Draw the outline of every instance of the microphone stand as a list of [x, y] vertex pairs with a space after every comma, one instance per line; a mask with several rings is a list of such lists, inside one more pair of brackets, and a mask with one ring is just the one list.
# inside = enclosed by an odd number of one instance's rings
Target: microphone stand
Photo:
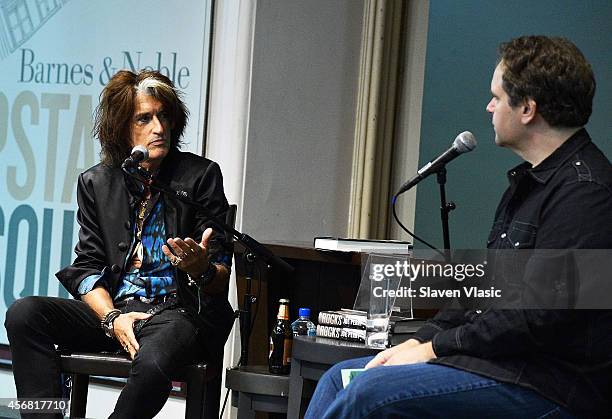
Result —
[[186, 192], [182, 191], [176, 191], [151, 179], [150, 174], [139, 167], [134, 167], [139, 176], [135, 175], [129, 171], [129, 165], [123, 163], [122, 170], [129, 176], [144, 184], [147, 184], [150, 189], [158, 191], [169, 197], [179, 200], [195, 207], [202, 211], [211, 221], [217, 227], [224, 232], [231, 234], [234, 240], [242, 244], [247, 251], [245, 255], [247, 288], [245, 292], [242, 310], [238, 310], [238, 315], [240, 319], [241, 345], [241, 359], [242, 365], [248, 364], [248, 350], [251, 331], [251, 318], [252, 304], [255, 298], [251, 293], [252, 271], [255, 262], [258, 258], [265, 262], [268, 266], [274, 265], [283, 271], [289, 273], [295, 269], [292, 266], [274, 254], [268, 249], [256, 240], [244, 233], [239, 232], [233, 227], [227, 224], [216, 216], [212, 216], [205, 206], [189, 198]]
[[455, 202], [446, 202], [446, 195], [445, 186], [447, 178], [446, 176], [447, 172], [445, 166], [442, 166], [440, 170], [437, 171], [437, 183], [439, 184], [440, 198], [440, 210], [442, 226], [445, 258], [448, 262], [450, 259], [450, 246], [449, 213], [456, 208]]
[[241, 349], [240, 364], [244, 366], [248, 364], [248, 353], [250, 337], [252, 330], [251, 324], [252, 320], [252, 304], [256, 302], [256, 297], [251, 294], [252, 290], [253, 269], [257, 258], [256, 254], [248, 250], [244, 255], [246, 288], [243, 300], [243, 306], [241, 310], [237, 310], [235, 314], [239, 319], [241, 335]]

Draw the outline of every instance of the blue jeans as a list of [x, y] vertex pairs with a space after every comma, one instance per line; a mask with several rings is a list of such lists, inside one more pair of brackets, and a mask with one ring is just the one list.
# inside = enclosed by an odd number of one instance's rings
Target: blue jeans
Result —
[[498, 418], [573, 418], [568, 411], [531, 390], [515, 385], [500, 382], [458, 369], [435, 364], [421, 363], [409, 365], [376, 367], [357, 376], [346, 389], [342, 388], [340, 369], [351, 368], [363, 368], [372, 357], [368, 357], [344, 361], [334, 366], [326, 372], [319, 382], [306, 413], [305, 419], [337, 418], [460, 418], [493, 417]]

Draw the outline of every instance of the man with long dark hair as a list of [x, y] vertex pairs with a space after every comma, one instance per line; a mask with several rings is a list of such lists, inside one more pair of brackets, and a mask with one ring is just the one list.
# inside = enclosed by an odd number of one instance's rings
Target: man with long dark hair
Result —
[[55, 344], [81, 351], [125, 351], [133, 360], [130, 375], [116, 405], [112, 418], [152, 418], [164, 406], [171, 389], [170, 378], [175, 370], [198, 359], [217, 360], [222, 356], [223, 346], [233, 322], [233, 312], [227, 300], [227, 289], [231, 260], [231, 252], [222, 235], [210, 229], [210, 220], [199, 210], [155, 191], [148, 182], [141, 183], [123, 172], [121, 166], [135, 146], [145, 146], [150, 157], [140, 165], [157, 181], [181, 190], [190, 198], [206, 206], [210, 215], [223, 217], [228, 208], [219, 166], [208, 159], [179, 151], [180, 143], [187, 120], [187, 110], [172, 82], [161, 73], [150, 71], [139, 72], [120, 71], [105, 86], [95, 115], [94, 134], [101, 143], [101, 163], [80, 174], [77, 190], [79, 233], [75, 262], [57, 273], [57, 277], [75, 299], [28, 297], [16, 301], [7, 312], [5, 324], [11, 347], [15, 382], [19, 398], [59, 398], [62, 394]]
[[[335, 365], [321, 378], [307, 412], [307, 418], [434, 417], [557, 418], [578, 416], [607, 418], [612, 410], [612, 312], [608, 310], [563, 310], [539, 306], [535, 309], [443, 310], [418, 331], [413, 338], [374, 357], [351, 360]], [[595, 84], [592, 68], [577, 47], [566, 39], [541, 36], [525, 36], [500, 45], [500, 58], [491, 82], [492, 98], [485, 109], [491, 113], [496, 143], [517, 153], [525, 162], [507, 172], [510, 185], [499, 204], [487, 246], [493, 254], [507, 254], [517, 249], [612, 249], [612, 168], [609, 161], [591, 140], [584, 126], [591, 115]], [[541, 291], [540, 297], [562, 298], [565, 291], [561, 282], [546, 282], [546, 273], [539, 261], [532, 258], [525, 264], [502, 265], [498, 272], [509, 275], [521, 274], [519, 285], [525, 289]], [[363, 367], [367, 369], [343, 390], [340, 378], [341, 369]]]

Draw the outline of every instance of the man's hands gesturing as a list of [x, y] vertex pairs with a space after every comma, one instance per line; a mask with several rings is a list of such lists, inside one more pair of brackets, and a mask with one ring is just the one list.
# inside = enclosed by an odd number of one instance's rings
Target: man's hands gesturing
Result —
[[210, 227], [204, 231], [200, 244], [191, 238], [182, 239], [180, 238], [171, 238], [167, 240], [167, 245], [162, 245], [162, 252], [166, 255], [173, 265], [188, 273], [193, 277], [197, 277], [208, 269], [209, 263], [209, 258], [207, 249], [209, 241], [212, 237], [213, 231]]

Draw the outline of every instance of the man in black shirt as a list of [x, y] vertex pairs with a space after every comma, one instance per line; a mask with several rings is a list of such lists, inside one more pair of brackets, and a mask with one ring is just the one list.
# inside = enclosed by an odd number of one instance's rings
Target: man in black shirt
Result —
[[[146, 182], [136, 181], [122, 170], [122, 163], [128, 158], [133, 147], [142, 146], [148, 150], [148, 158], [140, 164], [159, 184], [182, 190], [186, 197], [203, 205], [212, 216], [224, 217], [228, 207], [220, 168], [216, 162], [180, 150], [188, 113], [179, 92], [170, 79], [156, 71], [131, 72], [123, 70], [116, 73], [103, 90], [96, 113], [94, 133], [102, 147], [102, 161], [79, 176], [77, 191], [79, 235], [74, 262], [57, 273], [58, 278], [75, 299], [35, 296], [19, 299], [8, 309], [5, 324], [10, 345], [17, 396], [21, 399], [35, 398], [45, 400], [59, 398], [63, 392], [56, 344], [77, 351], [100, 351], [123, 352], [132, 359], [130, 374], [112, 413], [111, 418], [153, 418], [162, 409], [172, 390], [171, 378], [179, 368], [199, 360], [220, 363], [224, 344], [234, 321], [233, 311], [226, 296], [231, 266], [231, 244], [226, 242], [223, 234], [213, 231], [214, 222], [207, 214], [184, 202], [159, 193]], [[42, 413], [22, 410], [22, 417], [49, 418], [64, 417], [58, 410]]]
[[[493, 255], [502, 255], [503, 263], [495, 267], [495, 274], [519, 276], [523, 289], [522, 298], [535, 295], [543, 305], [541, 309], [496, 309], [469, 311], [443, 310], [405, 343], [382, 352], [372, 359], [351, 360], [334, 366], [320, 382], [306, 417], [431, 417], [435, 416], [484, 417], [542, 417], [551, 413], [556, 417], [603, 416], [612, 411], [610, 403], [612, 374], [612, 312], [591, 310], [554, 310], [547, 304], [568, 300], [567, 284], [555, 282], [556, 278], [546, 270], [553, 265], [533, 256], [522, 264], [508, 263], [509, 252], [524, 249], [612, 249], [612, 168], [609, 161], [592, 142], [584, 127], [591, 114], [595, 83], [591, 67], [577, 47], [565, 39], [531, 35], [500, 45], [500, 58], [491, 83], [492, 98], [486, 108], [492, 115], [496, 143], [516, 153], [526, 161], [508, 172], [510, 185], [499, 204], [487, 246]], [[356, 378], [346, 390], [341, 390], [340, 369], [365, 367], [367, 371]]]

